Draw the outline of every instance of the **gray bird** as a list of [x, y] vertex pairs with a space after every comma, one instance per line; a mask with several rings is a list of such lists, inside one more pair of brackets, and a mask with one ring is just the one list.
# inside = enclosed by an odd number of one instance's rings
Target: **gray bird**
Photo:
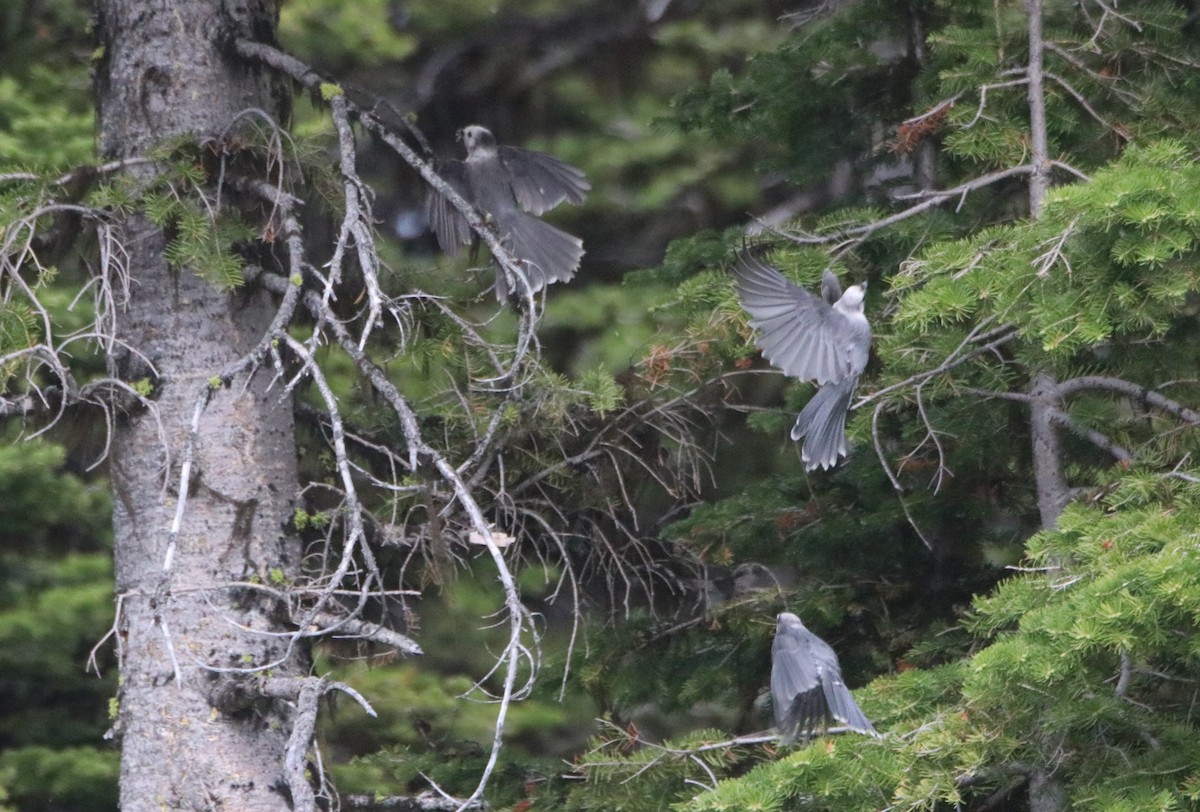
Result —
[[[449, 160], [439, 167], [440, 176], [469, 202], [490, 216], [506, 246], [520, 262], [533, 292], [537, 292], [550, 283], [570, 280], [578, 269], [584, 250], [580, 239], [540, 220], [538, 216], [565, 201], [580, 204], [591, 187], [582, 171], [550, 155], [496, 143], [493, 133], [481, 126], [471, 124], [459, 133], [467, 149], [466, 161]], [[443, 251], [456, 256], [460, 246], [472, 243], [474, 235], [464, 215], [440, 194], [431, 189], [427, 198], [427, 211], [432, 228]], [[518, 283], [507, 279], [497, 266], [497, 298], [504, 302]]]
[[816, 382], [820, 388], [798, 416], [790, 435], [793, 440], [805, 439], [801, 455], [807, 470], [832, 468], [841, 456], [846, 456], [845, 421], [855, 389], [869, 358], [871, 329], [862, 310], [866, 284], [851, 286], [843, 293], [836, 277], [827, 268], [823, 275], [820, 298], [794, 285], [775, 269], [743, 251], [735, 271], [737, 292], [751, 323], [761, 334], [760, 346], [765, 358], [789, 376]]
[[779, 614], [776, 633], [772, 648], [771, 690], [776, 726], [785, 743], [804, 737], [812, 737], [827, 730], [835, 721], [851, 731], [874, 736], [878, 735], [870, 721], [865, 717], [842, 680], [837, 656], [830, 646], [806, 628], [796, 614], [785, 612]]

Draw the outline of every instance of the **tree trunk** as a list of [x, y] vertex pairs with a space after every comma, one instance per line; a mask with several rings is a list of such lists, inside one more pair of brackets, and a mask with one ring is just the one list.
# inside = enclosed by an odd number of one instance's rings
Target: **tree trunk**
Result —
[[[1052, 529], [1069, 498], [1069, 490], [1062, 467], [1061, 442], [1052, 418], [1054, 409], [1061, 405], [1056, 382], [1051, 372], [1040, 370], [1035, 373], [1031, 382], [1031, 436], [1039, 512], [1042, 529]], [[1028, 21], [1029, 59], [1026, 73], [1030, 116], [1030, 158], [1033, 168], [1029, 184], [1029, 202], [1030, 216], [1035, 219], [1040, 216], [1049, 185], [1050, 160], [1044, 90], [1044, 44], [1042, 0], [1024, 0]]]
[[[1054, 376], [1047, 369], [1035, 372], [1030, 383], [1032, 456], [1040, 521], [1043, 529], [1054, 528], [1070, 494], [1063, 468], [1061, 441], [1053, 419], [1054, 410], [1061, 406], [1061, 394]], [[1044, 89], [1044, 41], [1042, 0], [1024, 0], [1028, 23], [1029, 56], [1027, 72], [1030, 119], [1030, 159], [1033, 165], [1029, 186], [1030, 217], [1040, 217], [1050, 182], [1050, 159]], [[1062, 782], [1048, 771], [1040, 770], [1031, 775], [1028, 792], [1030, 812], [1058, 812], [1066, 807], [1066, 792]], [[1051, 754], [1055, 749], [1044, 729], [1037, 734], [1043, 750]]]
[[1070, 490], [1063, 471], [1061, 440], [1054, 419], [1054, 411], [1061, 408], [1061, 398], [1055, 378], [1047, 372], [1035, 373], [1030, 385], [1030, 419], [1033, 463], [1040, 521], [1042, 529], [1050, 529], [1056, 526], [1057, 520], [1070, 498]]
[[[240, 703], [220, 702], [240, 670], [269, 665], [274, 676], [307, 675], [307, 652], [270, 633], [288, 632], [287, 615], [260, 591], [229, 588], [234, 581], [293, 579], [299, 574], [301, 549], [287, 528], [297, 484], [292, 405], [267, 369], [214, 393], [197, 424], [186, 503], [173, 557], [167, 550], [192, 419], [210, 379], [260, 340], [274, 312], [269, 299], [260, 292], [221, 292], [187, 269], [172, 272], [163, 257], [167, 235], [137, 214], [122, 222], [131, 286], [129, 303], [118, 313], [117, 336], [122, 348], [110, 362], [110, 374], [129, 380], [154, 378], [156, 411], [132, 415], [115, 431], [111, 453], [121, 665], [119, 712], [114, 729], [123, 737], [120, 788], [122, 810], [198, 809], [289, 810], [282, 764], [291, 724], [287, 703], [262, 699], [251, 689]], [[98, 26], [103, 52], [96, 73], [101, 153], [108, 159], [139, 156], [166, 137], [221, 135], [240, 112], [253, 107], [280, 119], [286, 112], [287, 94], [256, 66], [240, 64], [222, 44], [234, 34], [272, 40], [278, 10], [271, 0], [224, 3], [217, 0], [100, 0]], [[158, 170], [141, 165], [141, 180]]]

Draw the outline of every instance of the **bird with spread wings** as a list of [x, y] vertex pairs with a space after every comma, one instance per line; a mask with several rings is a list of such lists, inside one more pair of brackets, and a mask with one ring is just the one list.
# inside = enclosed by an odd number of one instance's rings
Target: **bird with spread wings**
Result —
[[814, 381], [821, 387], [798, 416], [790, 435], [793, 440], [805, 439], [801, 456], [807, 470], [832, 468], [847, 452], [844, 422], [859, 380], [869, 358], [872, 331], [864, 314], [865, 285], [852, 285], [843, 292], [834, 273], [824, 270], [820, 298], [788, 281], [778, 270], [743, 251], [735, 268], [735, 285], [741, 304], [750, 316], [750, 322], [760, 333], [759, 345], [766, 359], [791, 377]]
[[[503, 243], [520, 262], [531, 292], [535, 293], [551, 283], [569, 281], [577, 271], [584, 252], [582, 240], [541, 220], [538, 216], [564, 202], [581, 204], [591, 187], [582, 171], [550, 155], [506, 145], [498, 145], [492, 133], [480, 125], [465, 126], [460, 134], [468, 152], [465, 160], [447, 160], [438, 167], [439, 174], [459, 195], [491, 218]], [[440, 193], [430, 188], [425, 208], [441, 249], [454, 257], [462, 245], [471, 244], [475, 239], [466, 217]], [[504, 301], [517, 289], [517, 280], [509, 280], [497, 266], [497, 299]]]

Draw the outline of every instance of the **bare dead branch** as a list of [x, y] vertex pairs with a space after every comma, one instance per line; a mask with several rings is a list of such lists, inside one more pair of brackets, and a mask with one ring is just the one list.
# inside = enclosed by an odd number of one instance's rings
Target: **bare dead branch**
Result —
[[979, 90], [979, 101], [975, 115], [971, 120], [961, 126], [964, 129], [970, 129], [976, 125], [984, 116], [987, 105], [987, 96], [990, 91], [995, 90], [1022, 86], [1028, 83], [1027, 77], [997, 83], [983, 84]]
[[878, 428], [878, 420], [886, 404], [885, 402], [879, 402], [875, 407], [872, 414], [872, 435], [876, 456], [891, 484], [908, 522], [927, 549], [932, 550], [933, 545], [917, 523], [912, 515], [904, 495], [905, 490], [888, 461], [883, 447]]
[[425, 654], [420, 646], [410, 638], [395, 631], [379, 625], [351, 617], [344, 618], [325, 613], [318, 613], [313, 619], [319, 626], [314, 629], [322, 636], [345, 636], [377, 643], [388, 646], [403, 654], [410, 655], [420, 655]]
[[323, 796], [327, 798], [332, 795], [323, 772], [310, 778], [308, 756], [314, 742], [316, 721], [321, 697], [332, 691], [341, 691], [355, 699], [372, 718], [377, 714], [359, 693], [343, 684], [315, 677], [289, 678], [275, 677], [260, 680], [258, 687], [261, 695], [293, 702], [292, 727], [284, 757], [284, 774], [291, 796], [292, 808], [301, 812], [316, 812], [319, 808], [312, 781], [316, 780]]
[[348, 808], [368, 812], [472, 812], [489, 809], [488, 804], [480, 799], [467, 802], [435, 793], [430, 790], [413, 796], [382, 796], [351, 794], [343, 797], [343, 801]]
[[[483, 218], [470, 204], [439, 176], [430, 164], [419, 156], [380, 119], [345, 99], [344, 103], [346, 112], [357, 116], [362, 125], [378, 136], [425, 179], [437, 192], [442, 195], [463, 214], [472, 228], [487, 244], [494, 258], [511, 277], [523, 281], [523, 289], [528, 291], [529, 285], [520, 264], [504, 245], [494, 226]], [[239, 54], [245, 58], [262, 62], [289, 76], [312, 91], [320, 92], [323, 81], [320, 75], [299, 60], [266, 44], [238, 38], [234, 43]]]
[[1057, 237], [1047, 240], [1043, 245], [1049, 245], [1048, 249], [1034, 259], [1032, 263], [1038, 277], [1044, 279], [1048, 277], [1053, 266], [1061, 262], [1070, 276], [1072, 271], [1070, 263], [1064, 250], [1067, 241], [1074, 233], [1079, 218], [1075, 218]]

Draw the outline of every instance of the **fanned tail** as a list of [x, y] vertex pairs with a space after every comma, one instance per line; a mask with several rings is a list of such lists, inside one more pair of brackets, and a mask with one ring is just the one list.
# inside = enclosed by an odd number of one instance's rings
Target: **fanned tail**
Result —
[[796, 441], [805, 438], [802, 453], [802, 458], [808, 471], [817, 468], [827, 469], [836, 465], [839, 457], [848, 454], [844, 433], [846, 416], [859, 376], [853, 376], [842, 381], [829, 383], [821, 387], [800, 413], [791, 432], [791, 438]]
[[[580, 239], [545, 222], [532, 215], [520, 211], [512, 213], [503, 225], [505, 242], [521, 265], [532, 291], [537, 292], [550, 283], [570, 281], [578, 269], [585, 250]], [[508, 299], [510, 292], [522, 293], [519, 280], [506, 280], [502, 270], [497, 269], [497, 297], [502, 302]]]

